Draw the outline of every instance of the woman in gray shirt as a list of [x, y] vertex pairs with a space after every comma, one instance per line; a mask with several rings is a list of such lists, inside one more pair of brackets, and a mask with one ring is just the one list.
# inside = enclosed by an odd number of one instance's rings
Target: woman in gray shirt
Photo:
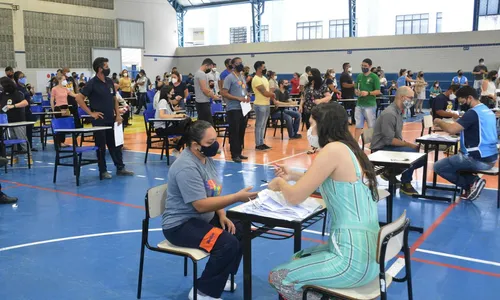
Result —
[[[216, 130], [207, 121], [197, 121], [190, 126], [187, 137], [188, 146], [171, 166], [168, 175], [168, 185], [166, 208], [162, 217], [162, 229], [167, 240], [173, 244], [181, 247], [198, 248], [211, 254], [201, 277], [197, 280], [198, 288], [198, 299], [216, 299], [221, 297], [222, 291], [230, 291], [229, 275], [237, 272], [242, 255], [240, 226], [227, 218], [224, 208], [238, 202], [246, 202], [256, 197], [257, 193], [249, 191], [253, 188], [248, 187], [234, 194], [221, 196], [222, 187], [212, 157], [216, 155], [219, 148]], [[189, 299], [193, 299], [193, 289], [189, 294]]]

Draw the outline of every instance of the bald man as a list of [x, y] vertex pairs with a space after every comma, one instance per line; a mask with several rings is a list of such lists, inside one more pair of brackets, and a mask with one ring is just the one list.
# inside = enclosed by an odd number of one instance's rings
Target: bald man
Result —
[[[406, 152], [419, 152], [419, 146], [415, 144], [404, 141], [402, 136], [403, 122], [403, 114], [405, 103], [413, 101], [414, 91], [408, 86], [399, 87], [396, 93], [394, 102], [390, 106], [385, 109], [376, 121], [372, 140], [371, 144], [371, 148], [373, 152], [380, 150]], [[423, 167], [424, 163], [420, 163], [405, 171], [401, 177], [401, 192], [407, 195], [414, 195], [419, 193], [413, 188], [411, 183], [414, 170]], [[383, 174], [382, 178], [387, 180], [387, 175]]]

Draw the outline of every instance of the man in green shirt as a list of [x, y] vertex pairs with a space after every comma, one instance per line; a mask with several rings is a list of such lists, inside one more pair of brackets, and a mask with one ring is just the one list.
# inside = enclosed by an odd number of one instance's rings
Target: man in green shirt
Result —
[[365, 119], [368, 125], [368, 128], [373, 128], [376, 120], [376, 107], [377, 109], [376, 97], [381, 94], [380, 87], [380, 81], [378, 76], [370, 71], [372, 64], [372, 60], [366, 57], [361, 64], [362, 74], [358, 74], [356, 81], [355, 92], [358, 97], [357, 104], [355, 111], [356, 128], [355, 131], [355, 140], [358, 141], [364, 127]]

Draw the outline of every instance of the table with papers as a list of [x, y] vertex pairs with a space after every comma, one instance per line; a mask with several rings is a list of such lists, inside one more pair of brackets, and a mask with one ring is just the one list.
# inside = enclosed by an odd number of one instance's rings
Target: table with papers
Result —
[[302, 231], [319, 221], [324, 220], [323, 227], [323, 234], [326, 226], [326, 207], [322, 199], [310, 197], [300, 205], [291, 207], [287, 204], [280, 193], [275, 193], [269, 190], [265, 190], [259, 193], [259, 197], [256, 199], [232, 208], [227, 211], [227, 215], [230, 219], [242, 222], [243, 238], [242, 242], [243, 252], [244, 300], [252, 300], [252, 250], [251, 240], [257, 237], [278, 240], [294, 237], [294, 253], [301, 250]]

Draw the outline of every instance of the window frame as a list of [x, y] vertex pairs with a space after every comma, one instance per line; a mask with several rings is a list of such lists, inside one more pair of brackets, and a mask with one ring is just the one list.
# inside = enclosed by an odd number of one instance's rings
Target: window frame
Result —
[[[229, 44], [243, 44], [248, 42], [247, 39], [248, 32], [247, 31], [247, 27], [245, 26], [239, 26], [237, 27], [230, 27], [229, 29], [230, 33], [229, 40]], [[238, 36], [238, 38], [242, 38], [245, 40], [236, 40], [234, 35], [233, 31], [237, 31], [235, 30], [244, 30], [244, 33], [237, 32]]]
[[[269, 29], [269, 25], [261, 25], [261, 41], [259, 42], [270, 42], [269, 37], [269, 33], [270, 33]], [[250, 43], [254, 43], [253, 36], [253, 26], [250, 26], [250, 40], [249, 38]]]
[[[336, 19], [332, 20], [329, 20], [329, 37], [330, 39], [335, 38], [342, 38], [349, 37], [349, 19]], [[341, 27], [342, 36], [337, 36], [339, 26], [340, 27]], [[332, 28], [335, 28], [334, 32], [334, 36], [332, 36]]]
[[[429, 13], [420, 13], [418, 14], [396, 15], [395, 24], [395, 35], [423, 34], [429, 34]], [[414, 27], [418, 21], [419, 32], [414, 32]], [[398, 25], [402, 25], [402, 32], [398, 32]], [[426, 20], [426, 24], [422, 22]], [[425, 30], [422, 30], [424, 25]], [[406, 31], [409, 29], [409, 32]]]
[[[323, 39], [323, 21], [308, 21], [304, 22], [297, 22], [296, 25], [296, 40], [306, 40], [319, 39]], [[314, 38], [311, 38], [312, 32], [314, 28]], [[299, 38], [299, 30], [301, 33], [301, 38]], [[307, 33], [307, 38], [305, 38], [304, 39], [306, 31]]]
[[[480, 0], [479, 9], [479, 16], [491, 16], [500, 15], [500, 1], [498, 0]], [[496, 11], [491, 13], [489, 12], [488, 12], [490, 5], [494, 5], [495, 1], [497, 1], [496, 3], [497, 7]], [[480, 8], [484, 7], [484, 11]]]

